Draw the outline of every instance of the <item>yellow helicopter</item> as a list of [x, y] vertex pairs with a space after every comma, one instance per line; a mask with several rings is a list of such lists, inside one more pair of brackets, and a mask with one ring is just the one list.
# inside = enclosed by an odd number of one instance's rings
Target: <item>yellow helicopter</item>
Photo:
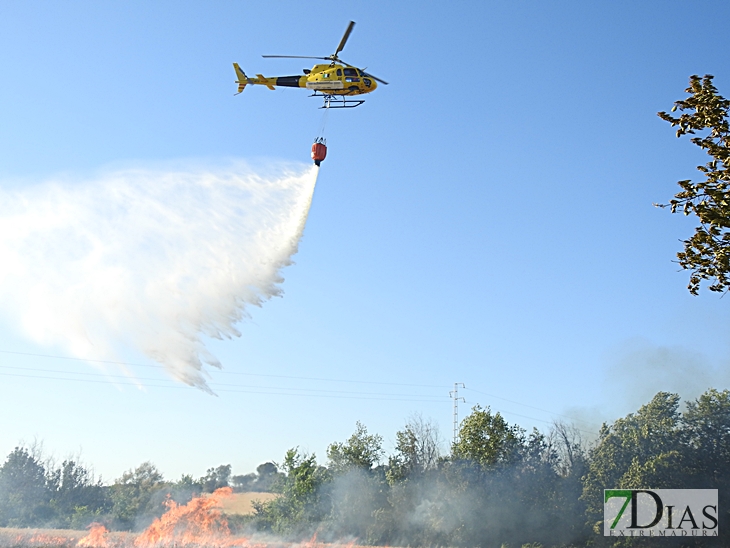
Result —
[[388, 85], [385, 81], [341, 60], [338, 55], [343, 49], [355, 24], [354, 20], [350, 22], [334, 54], [326, 57], [263, 55], [264, 58], [288, 58], [321, 59], [331, 62], [327, 64], [317, 64], [311, 69], [303, 69], [304, 75], [297, 76], [265, 77], [261, 74], [257, 74], [255, 78], [248, 77], [237, 63], [233, 63], [234, 68], [237, 76], [238, 94], [242, 92], [247, 84], [262, 85], [274, 90], [276, 86], [287, 87], [303, 88], [313, 91], [312, 96], [319, 96], [324, 98], [324, 104], [322, 108], [353, 108], [362, 104], [365, 100], [352, 98], [352, 97], [372, 92], [377, 88], [377, 82]]

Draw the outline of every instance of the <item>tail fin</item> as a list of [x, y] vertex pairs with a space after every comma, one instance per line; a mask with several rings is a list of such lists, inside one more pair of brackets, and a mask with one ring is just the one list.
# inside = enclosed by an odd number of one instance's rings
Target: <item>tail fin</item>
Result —
[[237, 63], [233, 63], [234, 69], [236, 73], [238, 79], [235, 81], [238, 85], [238, 90], [237, 94], [240, 94], [244, 89], [247, 84], [250, 80], [241, 69]]

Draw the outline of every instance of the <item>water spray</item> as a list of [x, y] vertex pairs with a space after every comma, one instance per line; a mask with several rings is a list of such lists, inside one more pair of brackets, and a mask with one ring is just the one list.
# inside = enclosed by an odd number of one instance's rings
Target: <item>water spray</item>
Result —
[[206, 348], [207, 338], [227, 339], [240, 336], [237, 325], [251, 309], [282, 293], [282, 268], [291, 264], [307, 220], [318, 169], [276, 165], [264, 173], [239, 162], [228, 166], [213, 168], [137, 169], [107, 173], [85, 181], [47, 181], [16, 190], [0, 190], [0, 311], [8, 325], [21, 329], [22, 334], [41, 345], [58, 347], [78, 358], [124, 361], [121, 357], [132, 349], [164, 365], [175, 379], [210, 392], [206, 382], [206, 366], [221, 367], [220, 362]]

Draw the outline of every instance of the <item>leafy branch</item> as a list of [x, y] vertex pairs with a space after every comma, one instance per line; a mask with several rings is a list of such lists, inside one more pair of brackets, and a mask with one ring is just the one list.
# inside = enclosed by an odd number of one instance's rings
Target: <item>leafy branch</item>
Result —
[[670, 207], [673, 214], [680, 210], [686, 215], [696, 215], [700, 223], [693, 236], [684, 241], [684, 251], [677, 253], [680, 266], [691, 272], [688, 288], [691, 294], [698, 295], [701, 280], [710, 280], [709, 291], [723, 292], [730, 289], [730, 127], [728, 121], [730, 101], [720, 96], [712, 82], [713, 75], [698, 76], [690, 76], [690, 85], [685, 91], [691, 95], [686, 99], [675, 102], [671, 112], [681, 111], [681, 115], [677, 117], [662, 111], [657, 115], [678, 128], [676, 134], [678, 138], [686, 134], [696, 135], [697, 131], [710, 130], [705, 135], [691, 138], [691, 142], [703, 149], [713, 159], [706, 164], [697, 168], [706, 178], [702, 181], [684, 180], [677, 182], [682, 189], [668, 204], [655, 204], [661, 207]]

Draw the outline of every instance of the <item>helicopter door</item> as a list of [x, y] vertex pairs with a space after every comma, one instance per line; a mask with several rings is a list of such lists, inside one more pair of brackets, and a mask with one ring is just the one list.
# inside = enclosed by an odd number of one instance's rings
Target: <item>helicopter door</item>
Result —
[[348, 82], [356, 82], [354, 83], [360, 82], [360, 79], [356, 68], [346, 68], [344, 69], [345, 81]]

